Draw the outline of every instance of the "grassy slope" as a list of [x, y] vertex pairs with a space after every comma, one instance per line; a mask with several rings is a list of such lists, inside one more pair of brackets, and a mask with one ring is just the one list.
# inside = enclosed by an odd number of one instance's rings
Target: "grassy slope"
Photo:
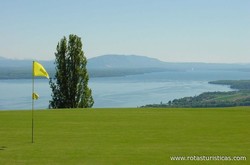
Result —
[[196, 155], [219, 156], [247, 156], [249, 160], [238, 162], [218, 162], [214, 161], [206, 162], [202, 162], [202, 164], [220, 163], [234, 164], [232, 163], [245, 164], [249, 164], [250, 158], [250, 107], [238, 107], [234, 108], [204, 109], [118, 109], [66, 110], [35, 111], [35, 143], [31, 144], [31, 111], [0, 111], [0, 164], [37, 164], [35, 165], [44, 164], [106, 164], [108, 165], [115, 164], [196, 164], [200, 162], [188, 161], [170, 161], [170, 156], [191, 156]]

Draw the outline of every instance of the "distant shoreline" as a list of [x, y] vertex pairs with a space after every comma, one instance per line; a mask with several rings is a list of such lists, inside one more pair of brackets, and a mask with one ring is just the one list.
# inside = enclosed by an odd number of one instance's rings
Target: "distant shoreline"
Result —
[[222, 92], [205, 92], [197, 96], [191, 97], [186, 97], [179, 99], [175, 99], [167, 103], [155, 104], [150, 104], [143, 106], [140, 107], [145, 108], [163, 108], [170, 107], [174, 108], [178, 107], [185, 108], [193, 108], [214, 107], [225, 107], [246, 106], [250, 106], [250, 80], [219, 80], [215, 81], [211, 81], [208, 83], [213, 84], [222, 85], [226, 85], [230, 86], [230, 88], [235, 90], [236, 91]]

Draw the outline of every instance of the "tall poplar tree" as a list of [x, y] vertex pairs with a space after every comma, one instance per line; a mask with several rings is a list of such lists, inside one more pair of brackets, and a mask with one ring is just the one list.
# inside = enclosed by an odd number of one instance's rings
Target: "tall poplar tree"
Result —
[[76, 35], [70, 34], [68, 42], [66, 37], [63, 37], [60, 41], [57, 46], [57, 51], [55, 54], [55, 61], [56, 69], [55, 78], [50, 80], [50, 86], [52, 89], [52, 99], [49, 106], [51, 108], [88, 108], [93, 106], [94, 102], [91, 89], [88, 86], [88, 82], [89, 78], [86, 66], [87, 64], [87, 60], [82, 49], [82, 45], [81, 38]]

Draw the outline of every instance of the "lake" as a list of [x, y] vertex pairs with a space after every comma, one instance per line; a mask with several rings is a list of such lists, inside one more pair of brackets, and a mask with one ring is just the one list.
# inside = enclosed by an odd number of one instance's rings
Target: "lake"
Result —
[[[209, 91], [232, 91], [228, 86], [208, 84], [209, 81], [218, 80], [233, 80], [250, 79], [250, 72], [215, 70], [217, 71], [200, 71], [192, 71], [178, 72], [174, 71], [149, 73], [145, 74], [116, 77], [90, 78], [89, 85], [92, 90], [95, 102], [94, 106], [95, 108], [108, 107], [135, 107], [154, 103], [167, 102], [170, 100], [187, 96], [194, 96]], [[14, 79], [10, 80], [6, 79], [7, 80], [0, 80], [0, 110], [31, 109], [32, 80], [28, 79]], [[35, 101], [35, 109], [44, 109], [48, 108], [49, 101], [51, 98], [51, 90], [47, 79], [35, 79], [35, 91], [39, 94], [40, 98]]]

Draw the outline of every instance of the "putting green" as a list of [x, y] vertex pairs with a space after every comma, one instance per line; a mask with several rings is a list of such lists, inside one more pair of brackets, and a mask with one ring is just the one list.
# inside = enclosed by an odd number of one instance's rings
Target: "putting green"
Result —
[[[34, 138], [35, 143], [31, 144], [31, 111], [0, 111], [0, 164], [4, 165], [21, 164], [29, 165], [50, 164], [88, 164], [92, 165], [99, 164], [103, 165], [134, 164], [152, 165], [159, 164], [195, 164], [199, 163], [206, 164], [250, 164], [250, 107], [236, 107], [234, 108], [190, 108], [184, 109], [180, 108], [156, 109], [126, 108], [122, 109], [115, 108], [109, 109], [40, 110], [35, 111]], [[230, 157], [237, 156], [245, 156], [248, 160], [240, 161], [197, 161], [193, 160], [183, 161], [175, 161], [170, 158], [175, 156], [226, 156]]]

